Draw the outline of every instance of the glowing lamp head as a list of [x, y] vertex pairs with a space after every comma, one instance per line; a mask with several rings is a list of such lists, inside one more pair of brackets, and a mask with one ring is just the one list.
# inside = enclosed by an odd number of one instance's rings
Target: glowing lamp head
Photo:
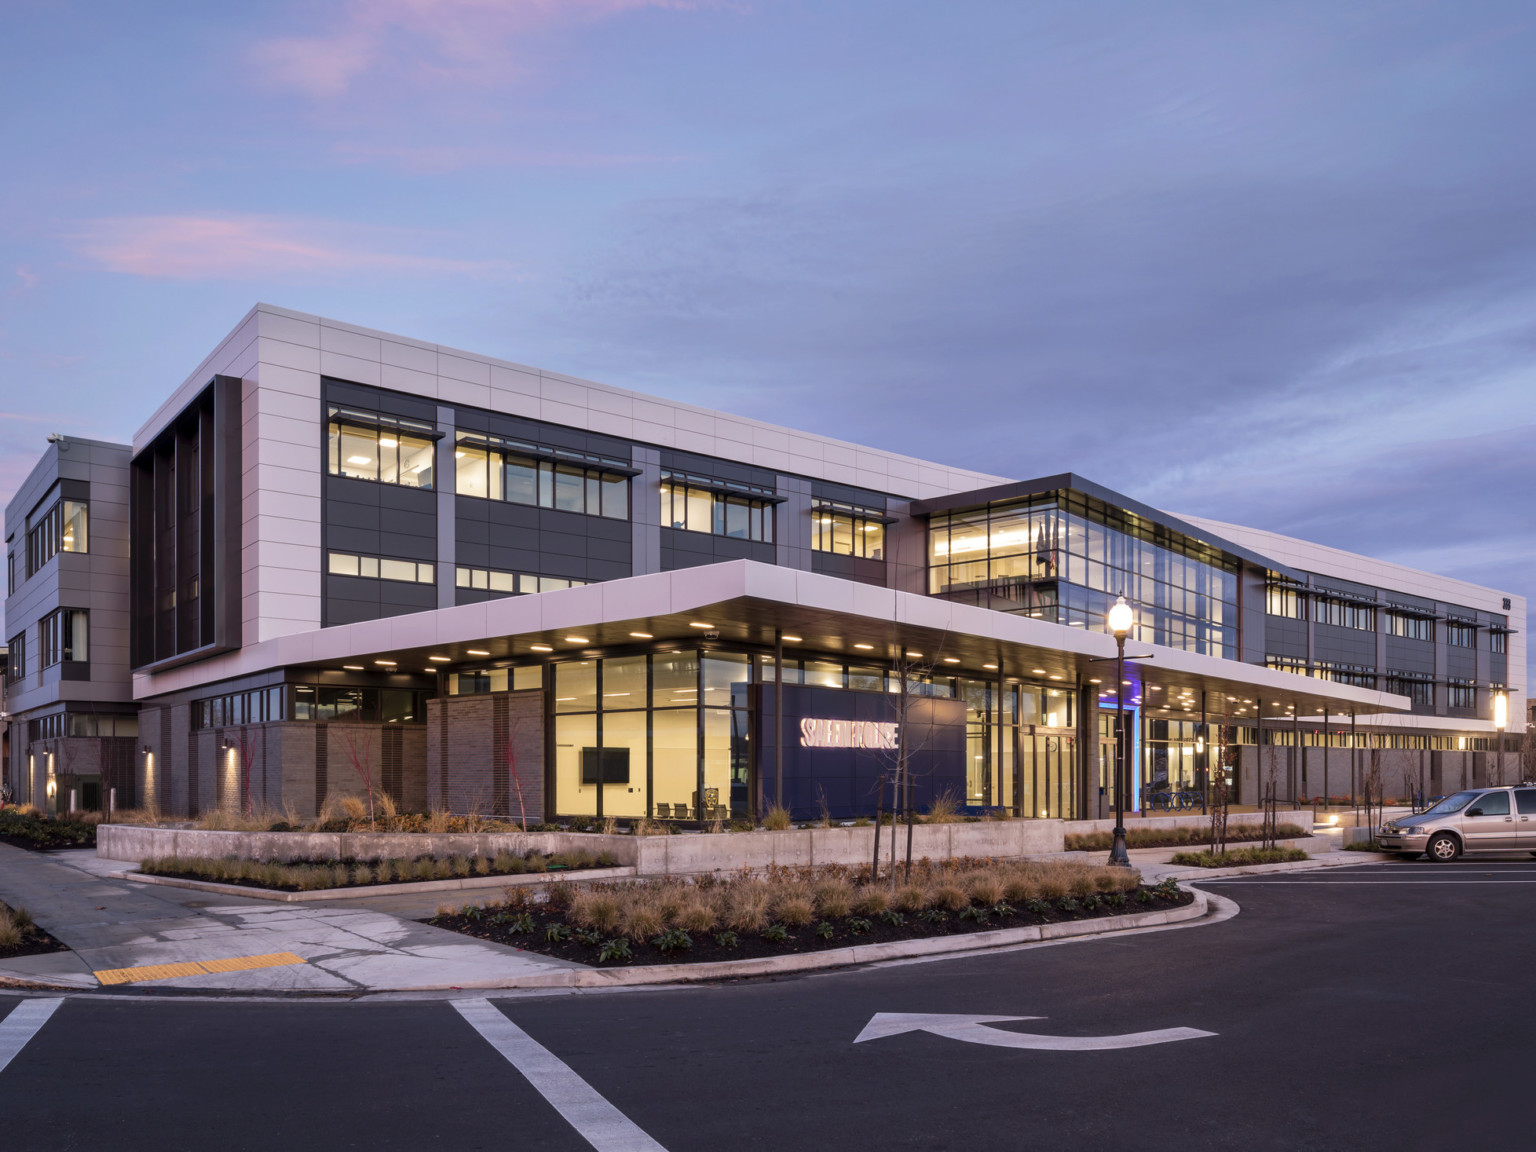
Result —
[[1108, 622], [1111, 632], [1118, 637], [1127, 636], [1135, 621], [1133, 611], [1122, 594], [1108, 613]]
[[1497, 728], [1502, 730], [1507, 726], [1508, 716], [1508, 702], [1506, 693], [1499, 693], [1493, 697], [1493, 711], [1494, 723]]

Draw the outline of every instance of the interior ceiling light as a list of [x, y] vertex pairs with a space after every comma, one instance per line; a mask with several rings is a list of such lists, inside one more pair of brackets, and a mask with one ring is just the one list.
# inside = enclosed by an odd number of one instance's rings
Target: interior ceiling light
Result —
[[590, 643], [590, 639], [585, 637], [572, 635], [564, 637], [565, 642], [584, 645]]
[[950, 658], [946, 657], [948, 658], [943, 658], [943, 662], [947, 664], [956, 664], [960, 663], [959, 658]]
[[1038, 675], [1046, 675], [1046, 670], [1037, 668], [1031, 670], [1031, 674]]
[[858, 643], [854, 644], [854, 649], [865, 650], [872, 650], [873, 646], [865, 643]]
[[784, 634], [781, 639], [786, 642], [797, 643], [802, 642], [801, 636]]
[[378, 442], [383, 447], [397, 447], [399, 442], [395, 439], [386, 437], [381, 437]]
[[371, 463], [371, 458], [364, 456], [351, 456], [347, 458], [347, 463], [357, 465], [365, 465]]
[[1098, 678], [1090, 678], [1088, 682], [1091, 684], [1098, 684], [1102, 681]]
[[537, 652], [551, 652], [554, 650], [551, 646], [534, 644], [529, 646], [531, 650]]
[[705, 629], [712, 629], [716, 626], [707, 622], [696, 622], [690, 622], [689, 626], [694, 628]]
[[984, 664], [983, 667], [987, 670], [997, 670], [998, 665], [994, 664]]
[[1062, 675], [1057, 674], [1053, 674], [1048, 678], [1055, 681], [1059, 681], [1063, 679]]
[[468, 655], [486, 657], [492, 655], [488, 650], [470, 649], [466, 651]]
[[909, 658], [921, 658], [923, 654], [920, 652], [908, 651], [904, 654]]
[[356, 665], [345, 665], [342, 670], [356, 671], [361, 670], [365, 670], [364, 666]]
[[451, 662], [449, 657], [433, 655], [428, 657], [429, 661], [437, 663]]
[[393, 660], [383, 659], [377, 659], [373, 662], [377, 665], [386, 666], [394, 666], [397, 662]]
[[645, 632], [632, 632], [628, 634], [633, 638], [648, 639], [653, 638], [653, 634]]

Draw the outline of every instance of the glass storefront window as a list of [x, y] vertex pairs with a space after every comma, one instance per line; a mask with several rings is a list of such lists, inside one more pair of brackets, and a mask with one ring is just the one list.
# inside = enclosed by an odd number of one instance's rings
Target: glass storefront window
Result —
[[582, 783], [583, 751], [597, 747], [597, 718], [594, 713], [557, 716], [555, 720], [555, 785], [561, 814], [593, 816], [597, 814], [597, 785]]
[[602, 690], [604, 711], [630, 709], [644, 709], [647, 705], [647, 657], [643, 656], [607, 659], [602, 662]]
[[746, 691], [750, 674], [748, 657], [743, 654], [712, 652], [704, 655], [704, 704], [711, 706], [727, 706], [733, 704], [742, 707], [746, 707]]
[[697, 710], [691, 707], [680, 709], [658, 709], [652, 713], [653, 735], [653, 797], [656, 805], [667, 805], [669, 809], [681, 805], [691, 812], [691, 798], [697, 786], [699, 720]]
[[558, 713], [595, 711], [597, 707], [597, 661], [579, 661], [555, 665], [555, 683], [554, 710]]
[[691, 652], [658, 653], [653, 656], [653, 676], [652, 705], [657, 708], [697, 704], [698, 695], [698, 657], [696, 653]]
[[838, 688], [844, 688], [843, 664], [839, 663], [807, 660], [804, 664], [804, 683], [808, 685]]

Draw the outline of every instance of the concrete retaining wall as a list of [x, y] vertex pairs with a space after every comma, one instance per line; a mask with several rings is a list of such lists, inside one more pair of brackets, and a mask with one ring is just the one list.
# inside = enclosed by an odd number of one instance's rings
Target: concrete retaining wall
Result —
[[[634, 866], [640, 875], [665, 875], [775, 865], [858, 864], [870, 861], [873, 853], [873, 826], [643, 837], [594, 833], [544, 832], [479, 834], [299, 833], [208, 831], [104, 824], [98, 828], [98, 856], [132, 862], [169, 855], [228, 856], [274, 861], [305, 859], [372, 859], [421, 856], [574, 851], [610, 852], [621, 865]], [[913, 841], [913, 858], [1014, 857], [1059, 852], [1064, 848], [1061, 820], [1017, 820], [915, 826]], [[905, 827], [897, 829], [897, 858], [905, 858]], [[882, 858], [889, 858], [890, 828], [882, 829]]]
[[[1177, 828], [1200, 828], [1209, 826], [1209, 815], [1194, 814], [1182, 816], [1164, 816], [1128, 819], [1127, 824], [1128, 831]], [[1277, 823], [1295, 825], [1310, 832], [1314, 822], [1314, 811], [1308, 807], [1297, 810], [1281, 809], [1277, 812]], [[1068, 821], [1065, 831], [1068, 835], [1112, 831], [1116, 823], [1111, 819]], [[1234, 813], [1228, 815], [1228, 827], [1262, 824], [1263, 812]]]

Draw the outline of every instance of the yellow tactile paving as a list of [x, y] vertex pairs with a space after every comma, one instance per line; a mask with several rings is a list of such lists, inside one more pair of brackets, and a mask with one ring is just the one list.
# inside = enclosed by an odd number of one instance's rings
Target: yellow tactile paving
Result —
[[101, 984], [108, 985], [292, 965], [305, 964], [304, 959], [289, 951], [265, 955], [142, 966], [97, 971], [93, 973]]

